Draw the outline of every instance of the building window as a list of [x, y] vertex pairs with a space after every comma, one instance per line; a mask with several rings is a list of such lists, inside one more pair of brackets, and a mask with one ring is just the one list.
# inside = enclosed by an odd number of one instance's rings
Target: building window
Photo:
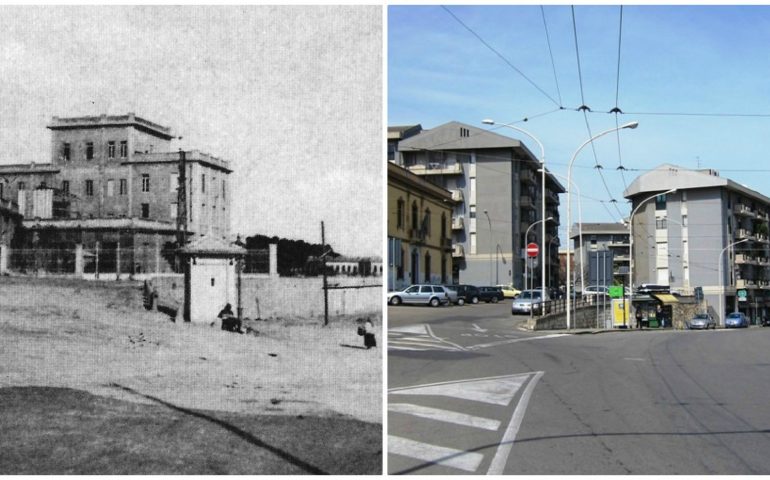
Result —
[[178, 215], [178, 203], [174, 202], [170, 204], [170, 218], [172, 219], [176, 219]]
[[416, 231], [419, 227], [419, 212], [418, 207], [416, 202], [413, 202], [411, 209], [412, 219], [412, 229]]
[[657, 217], [656, 220], [656, 229], [661, 230], [666, 229], [667, 227], [667, 222], [665, 217]]
[[108, 144], [108, 158], [113, 159], [115, 158], [115, 142], [113, 141], [109, 141]]
[[475, 232], [471, 232], [470, 237], [470, 246], [471, 254], [476, 254], [477, 252], [477, 237]]
[[142, 174], [142, 192], [146, 193], [150, 191], [150, 178], [149, 174]]
[[682, 225], [683, 227], [687, 227], [688, 225], [688, 219], [687, 215], [682, 215]]
[[[447, 236], [447, 218], [445, 213], [442, 213], [441, 226], [441, 236], [442, 242]], [[442, 277], [443, 279], [443, 274]]]
[[400, 197], [397, 201], [396, 224], [397, 229], [403, 229], [404, 227], [405, 201]]
[[114, 196], [114, 180], [112, 179], [108, 179], [107, 182], [106, 188], [107, 192], [107, 196], [110, 197]]
[[149, 203], [142, 203], [141, 206], [141, 218], [149, 218], [150, 207]]
[[177, 173], [171, 173], [169, 178], [170, 178], [169, 186], [170, 185], [169, 191], [172, 192], [177, 192], [178, 188], [179, 178], [179, 174]]
[[86, 196], [93, 196], [93, 180], [86, 180], [85, 184]]
[[25, 182], [21, 181], [19, 181], [18, 184], [18, 190], [21, 191], [25, 190], [26, 188]]
[[431, 211], [428, 209], [426, 209], [425, 214], [423, 221], [422, 228], [425, 234], [429, 236], [431, 233]]
[[120, 148], [119, 155], [120, 153], [120, 158], [126, 158], [127, 156], [128, 147], [127, 145], [127, 141], [121, 141], [120, 144]]
[[424, 280], [426, 283], [430, 283], [431, 279], [431, 258], [430, 253], [426, 253], [425, 260], [425, 269]]
[[126, 195], [127, 193], [127, 179], [120, 179], [119, 184], [119, 194], [122, 195]]
[[662, 194], [655, 197], [655, 208], [657, 211], [666, 210], [666, 194]]
[[61, 189], [63, 192], [68, 194], [70, 190], [70, 183], [68, 180], [64, 180], [61, 185]]
[[87, 142], [86, 145], [86, 159], [88, 160], [92, 160], [93, 158], [94, 153], [93, 142]]
[[224, 178], [222, 181], [222, 198], [224, 199], [226, 198], [225, 189], [226, 184]]
[[400, 258], [397, 267], [396, 274], [396, 278], [400, 280], [404, 280], [404, 269], [405, 253], [403, 247], [402, 247], [399, 254]]
[[64, 161], [68, 161], [70, 160], [71, 152], [71, 148], [70, 143], [64, 143], [63, 146], [63, 153], [62, 157]]
[[201, 177], [201, 189], [202, 193], [205, 193], [206, 191], [206, 181], [205, 174], [202, 174]]

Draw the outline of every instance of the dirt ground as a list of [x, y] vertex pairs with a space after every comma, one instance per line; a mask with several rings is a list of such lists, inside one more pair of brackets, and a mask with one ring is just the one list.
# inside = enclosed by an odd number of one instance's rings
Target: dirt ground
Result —
[[[382, 348], [364, 350], [353, 319], [335, 319], [329, 327], [305, 323], [301, 319], [251, 323], [254, 332], [242, 335], [222, 331], [216, 327], [171, 322], [164, 314], [141, 309], [141, 289], [138, 284], [2, 277], [0, 281], [0, 388], [33, 386], [66, 388], [85, 391], [97, 396], [136, 403], [156, 404], [160, 401], [184, 410], [229, 412], [237, 414], [356, 419], [382, 426]], [[381, 327], [381, 316], [374, 318], [376, 327]]]

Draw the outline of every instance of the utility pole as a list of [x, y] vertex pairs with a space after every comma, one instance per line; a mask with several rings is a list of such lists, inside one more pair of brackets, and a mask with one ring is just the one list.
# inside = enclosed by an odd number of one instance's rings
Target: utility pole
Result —
[[177, 242], [179, 249], [186, 243], [187, 225], [187, 216], [186, 173], [186, 153], [180, 149], [179, 152], [179, 163], [177, 193], [177, 220], [176, 224], [177, 234]]
[[[328, 326], [328, 288], [326, 266], [326, 252], [322, 252], [322, 271], [323, 279], [324, 301], [324, 326]], [[322, 250], [326, 249], [325, 240], [325, 234], [324, 223], [322, 220], [321, 224], [322, 246]]]

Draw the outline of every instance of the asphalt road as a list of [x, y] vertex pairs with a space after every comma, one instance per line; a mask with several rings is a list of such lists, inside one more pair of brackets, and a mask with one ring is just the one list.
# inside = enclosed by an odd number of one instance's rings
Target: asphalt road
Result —
[[590, 335], [565, 335], [523, 331], [518, 328], [524, 317], [511, 317], [507, 300], [504, 304], [455, 307], [389, 307], [388, 394], [388, 473], [395, 474], [769, 474], [770, 466], [770, 328], [705, 331], [621, 331]]

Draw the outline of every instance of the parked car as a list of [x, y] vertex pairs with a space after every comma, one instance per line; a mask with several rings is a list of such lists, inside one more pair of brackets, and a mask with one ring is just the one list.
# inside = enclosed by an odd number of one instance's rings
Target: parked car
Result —
[[761, 324], [763, 327], [770, 326], [770, 317], [765, 317], [761, 319]]
[[504, 300], [504, 294], [500, 287], [494, 286], [482, 286], [478, 287], [479, 295], [479, 300], [482, 300], [488, 303], [497, 303], [501, 300]]
[[549, 295], [536, 288], [536, 290], [524, 290], [512, 303], [512, 315], [520, 313], [526, 314], [533, 313], [542, 314], [544, 310], [550, 313], [550, 306], [546, 303], [550, 301]]
[[464, 305], [465, 301], [464, 298], [460, 297], [458, 293], [457, 286], [455, 285], [443, 285], [448, 295], [450, 305], [451, 304], [460, 305]]
[[728, 315], [725, 319], [725, 328], [746, 328], [749, 326], [749, 322], [748, 318], [744, 313], [740, 312], [733, 312]]
[[605, 296], [609, 296], [609, 291], [608, 287], [604, 286], [587, 286], [582, 292], [582, 297]]
[[504, 295], [504, 298], [516, 298], [521, 292], [520, 290], [516, 288], [509, 284], [510, 285], [497, 285], [502, 291]]
[[457, 293], [458, 297], [457, 302], [458, 305], [462, 305], [466, 303], [478, 304], [480, 297], [480, 293], [478, 288], [472, 285], [460, 285], [456, 285], [450, 286], [456, 288]]
[[707, 329], [709, 328], [716, 329], [716, 323], [712, 317], [707, 313], [697, 313], [688, 323], [688, 329]]
[[392, 305], [407, 304], [423, 304], [435, 307], [449, 302], [449, 296], [445, 288], [440, 285], [418, 285], [410, 285], [405, 290], [396, 292], [389, 292], [387, 296], [388, 303]]

